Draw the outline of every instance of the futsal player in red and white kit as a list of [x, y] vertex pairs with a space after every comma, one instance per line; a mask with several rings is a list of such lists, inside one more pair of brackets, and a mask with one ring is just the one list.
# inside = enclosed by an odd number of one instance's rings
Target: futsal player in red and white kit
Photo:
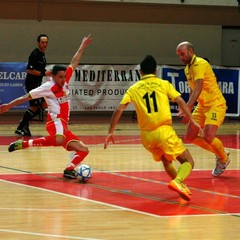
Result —
[[78, 66], [84, 50], [92, 41], [91, 35], [84, 37], [79, 48], [73, 57], [70, 64], [67, 68], [63, 66], [55, 65], [52, 70], [52, 76], [49, 81], [32, 90], [27, 94], [16, 99], [6, 104], [0, 105], [0, 112], [1, 114], [7, 111], [11, 108], [33, 99], [44, 97], [48, 106], [48, 110], [46, 128], [50, 136], [27, 140], [28, 141], [19, 140], [10, 144], [8, 150], [10, 152], [30, 147], [51, 146], [61, 146], [70, 151], [75, 151], [73, 158], [64, 171], [63, 176], [66, 178], [76, 178], [77, 174], [74, 170], [77, 165], [79, 165], [88, 154], [88, 147], [76, 136], [68, 129], [68, 124], [70, 112], [70, 102], [69, 95], [70, 93], [68, 83], [74, 70]]

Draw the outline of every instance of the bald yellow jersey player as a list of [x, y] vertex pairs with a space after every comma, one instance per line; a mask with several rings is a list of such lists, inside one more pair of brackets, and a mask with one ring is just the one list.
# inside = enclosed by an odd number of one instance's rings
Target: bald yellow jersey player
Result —
[[[198, 136], [198, 129], [190, 122], [188, 123], [186, 137], [187, 140], [205, 149], [214, 153], [216, 157], [216, 166], [212, 172], [212, 176], [218, 176], [222, 174], [230, 162], [229, 153], [224, 147], [221, 141], [216, 136], [216, 132], [223, 122], [226, 114], [226, 102], [221, 92], [217, 83], [217, 80], [211, 66], [208, 61], [195, 55], [194, 48], [192, 44], [188, 42], [182, 42], [176, 47], [176, 52], [180, 59], [186, 66], [184, 70], [190, 90], [190, 95], [187, 103], [189, 110], [193, 111], [192, 116], [200, 125], [203, 128], [204, 136]], [[178, 116], [183, 116], [183, 122], [187, 123], [189, 118], [180, 111]], [[193, 110], [195, 102], [197, 102], [197, 107]]]
[[[172, 120], [170, 108], [169, 99], [176, 102], [195, 127], [199, 129], [200, 133], [203, 133], [199, 124], [193, 120], [191, 113], [185, 102], [182, 98], [180, 93], [176, 91], [172, 84], [166, 80], [162, 80], [156, 76], [157, 63], [153, 56], [147, 55], [140, 64], [140, 69], [141, 77], [140, 81], [132, 85], [127, 91], [123, 97], [117, 109], [113, 114], [107, 136], [105, 141], [104, 148], [107, 148], [110, 141], [114, 142], [113, 134], [116, 126], [125, 108], [131, 103], [133, 103], [137, 114], [138, 124], [141, 131], [141, 139], [144, 147], [152, 154], [155, 161], [162, 161], [165, 170], [172, 180], [168, 184], [169, 189], [177, 192], [184, 200], [191, 200], [191, 192], [183, 182], [189, 175], [193, 169], [194, 163], [192, 156], [182, 141], [177, 135], [172, 127]], [[177, 159], [181, 164], [177, 170], [172, 163]]]

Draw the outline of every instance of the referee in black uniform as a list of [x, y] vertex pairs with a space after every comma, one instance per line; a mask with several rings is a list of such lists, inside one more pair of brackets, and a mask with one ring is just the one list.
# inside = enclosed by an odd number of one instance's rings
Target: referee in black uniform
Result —
[[[45, 34], [40, 34], [37, 38], [37, 48], [34, 49], [31, 53], [28, 59], [27, 71], [27, 75], [25, 81], [25, 87], [27, 91], [28, 92], [35, 88], [39, 87], [41, 85], [43, 76], [50, 76], [52, 71], [48, 71], [45, 69], [46, 65], [45, 50], [47, 49], [48, 43], [48, 36]], [[44, 99], [33, 99], [35, 100], [30, 100], [29, 103], [30, 107], [28, 109], [24, 114], [22, 119], [20, 120], [19, 125], [15, 131], [15, 135], [16, 134], [23, 136], [31, 136], [31, 133], [29, 129], [29, 121], [42, 112], [46, 107], [46, 105]]]

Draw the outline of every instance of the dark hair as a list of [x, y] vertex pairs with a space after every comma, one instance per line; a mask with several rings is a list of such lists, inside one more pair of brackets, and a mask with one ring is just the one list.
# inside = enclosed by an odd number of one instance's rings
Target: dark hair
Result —
[[54, 75], [54, 76], [58, 74], [59, 71], [66, 71], [66, 67], [61, 65], [55, 65], [52, 70], [52, 75]]
[[38, 34], [37, 41], [38, 42], [40, 42], [42, 37], [47, 37], [47, 39], [49, 39], [47, 35], [45, 34], [40, 34], [39, 36]]
[[147, 55], [140, 64], [140, 68], [143, 73], [146, 74], [154, 74], [156, 70], [157, 66], [156, 60], [155, 60], [153, 56], [149, 55]]

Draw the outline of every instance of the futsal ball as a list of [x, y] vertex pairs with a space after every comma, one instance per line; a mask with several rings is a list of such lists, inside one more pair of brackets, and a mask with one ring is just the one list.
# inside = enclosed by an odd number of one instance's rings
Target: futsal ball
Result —
[[77, 180], [83, 183], [87, 182], [92, 176], [92, 172], [91, 167], [85, 164], [82, 164], [78, 166], [76, 171], [78, 175], [77, 176]]

